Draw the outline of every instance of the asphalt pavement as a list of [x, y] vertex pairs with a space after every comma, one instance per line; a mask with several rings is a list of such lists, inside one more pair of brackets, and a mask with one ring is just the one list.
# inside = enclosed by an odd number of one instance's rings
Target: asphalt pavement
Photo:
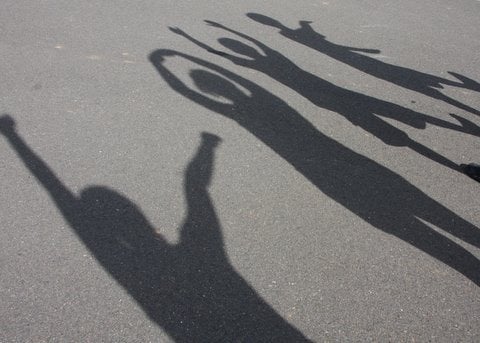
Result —
[[377, 1], [133, 1], [3, 1], [0, 8], [0, 342], [211, 342], [390, 341], [479, 342], [480, 333], [480, 183], [461, 173], [460, 165], [480, 161], [480, 4], [479, 0]]

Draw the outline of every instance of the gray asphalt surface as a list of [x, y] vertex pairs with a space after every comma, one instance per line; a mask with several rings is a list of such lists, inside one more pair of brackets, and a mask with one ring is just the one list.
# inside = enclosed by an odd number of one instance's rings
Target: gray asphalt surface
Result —
[[[480, 85], [480, 6], [479, 0], [377, 1], [196, 1], [2, 1], [0, 6], [0, 113], [9, 115], [17, 124], [13, 132], [3, 116], [0, 143], [0, 342], [123, 342], [308, 340], [317, 341], [480, 341], [480, 185], [450, 166], [480, 161]], [[95, 212], [96, 198], [86, 198], [89, 193], [111, 202], [106, 211]], [[139, 227], [154, 229], [158, 243], [151, 244], [154, 235], [134, 231]], [[132, 228], [128, 236], [117, 237], [117, 226]], [[220, 137], [221, 142], [213, 149], [213, 138], [202, 138], [202, 132]], [[310, 21], [305, 31], [296, 31], [301, 20]], [[273, 26], [273, 18], [283, 25], [283, 30]], [[207, 25], [208, 19], [224, 26]]]

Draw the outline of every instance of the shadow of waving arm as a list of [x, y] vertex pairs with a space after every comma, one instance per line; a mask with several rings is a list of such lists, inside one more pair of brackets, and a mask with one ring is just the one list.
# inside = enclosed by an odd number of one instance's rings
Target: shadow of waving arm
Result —
[[163, 50], [157, 50], [150, 54], [149, 58], [151, 62], [156, 68], [160, 75], [161, 75], [171, 88], [191, 100], [202, 105], [210, 110], [221, 111], [224, 113], [230, 113], [232, 110], [232, 106], [212, 99], [190, 88], [169, 70], [164, 64], [166, 57], [173, 56], [181, 57], [191, 61], [201, 66], [203, 66], [216, 71], [224, 71], [223, 69], [215, 65], [189, 55], [172, 50], [161, 49]]
[[220, 224], [208, 192], [208, 187], [212, 178], [214, 159], [214, 150], [220, 142], [220, 138], [214, 135], [207, 133], [202, 133], [202, 141], [195, 156], [188, 165], [185, 172], [185, 180], [184, 185], [187, 202], [187, 216], [181, 230], [181, 239], [180, 244], [198, 252], [198, 256], [205, 254], [214, 254], [226, 258], [224, 254], [222, 234], [220, 228]]
[[62, 182], [42, 159], [30, 148], [16, 131], [15, 122], [9, 115], [4, 115], [0, 117], [0, 131], [6, 138], [25, 166], [38, 181], [48, 192], [59, 208], [64, 213], [71, 213], [77, 205], [77, 198]]
[[[223, 98], [231, 100], [233, 106], [223, 107], [229, 109], [225, 113], [217, 104], [210, 102], [205, 107], [235, 121], [270, 148], [310, 181], [315, 187], [376, 228], [395, 236], [425, 252], [460, 272], [477, 284], [480, 282], [480, 263], [477, 258], [460, 245], [417, 219], [423, 217], [427, 213], [438, 216], [442, 214], [442, 220], [433, 222], [442, 229], [474, 245], [478, 242], [478, 228], [464, 220], [431, 198], [397, 174], [372, 160], [355, 152], [320, 132], [307, 120], [286, 103], [267, 90], [254, 83], [211, 63], [180, 53], [175, 54], [209, 70], [190, 74], [194, 82], [201, 91], [220, 94]], [[234, 83], [242, 85], [251, 95], [239, 95]], [[194, 101], [203, 97], [186, 96]], [[459, 225], [454, 228], [450, 227], [453, 220]], [[212, 86], [220, 83], [222, 87]], [[197, 104], [204, 104], [203, 100]]]

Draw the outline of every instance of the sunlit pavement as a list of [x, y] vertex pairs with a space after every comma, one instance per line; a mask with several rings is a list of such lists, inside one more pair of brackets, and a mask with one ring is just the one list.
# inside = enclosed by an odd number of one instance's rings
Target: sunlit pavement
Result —
[[0, 195], [0, 342], [315, 341], [480, 341], [480, 183], [461, 173], [459, 164], [480, 163], [480, 2], [476, 1], [372, 1], [234, 2], [150, 1], [128, 2], [100, 1], [3, 1], [0, 7], [0, 95], [0, 176], [2, 180]]

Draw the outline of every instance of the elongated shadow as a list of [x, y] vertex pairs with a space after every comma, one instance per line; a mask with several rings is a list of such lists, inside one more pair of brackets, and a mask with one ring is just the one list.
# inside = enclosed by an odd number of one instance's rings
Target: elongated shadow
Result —
[[442, 93], [437, 89], [442, 89], [444, 85], [472, 90], [480, 92], [480, 83], [458, 73], [448, 72], [460, 81], [452, 80], [417, 71], [409, 68], [394, 65], [375, 59], [363, 53], [377, 54], [381, 51], [374, 49], [368, 49], [345, 46], [328, 41], [325, 36], [315, 31], [311, 26], [311, 22], [305, 21], [299, 21], [300, 28], [292, 29], [287, 27], [277, 20], [261, 14], [253, 13], [247, 13], [248, 17], [259, 23], [277, 28], [281, 35], [296, 42], [306, 46], [370, 75], [402, 87], [445, 102], [458, 108], [480, 116], [480, 111], [462, 103]]
[[195, 155], [186, 168], [184, 185], [188, 209], [186, 218], [180, 230], [180, 242], [174, 245], [168, 244], [154, 229], [137, 206], [118, 192], [103, 186], [89, 186], [78, 195], [71, 192], [45, 163], [34, 153], [17, 133], [12, 118], [3, 115], [0, 119], [0, 129], [27, 168], [46, 190], [73, 230], [101, 264], [128, 292], [138, 303], [153, 321], [163, 328], [175, 341], [182, 342], [284, 341], [289, 342], [308, 341], [303, 335], [276, 313], [232, 267], [225, 252], [221, 227], [208, 192], [208, 187], [212, 178], [215, 149], [220, 141], [219, 136], [203, 133], [201, 143]]
[[222, 37], [219, 42], [230, 50], [246, 57], [241, 57], [216, 50], [192, 37], [178, 28], [172, 28], [171, 30], [210, 52], [217, 54], [239, 65], [259, 71], [282, 83], [307, 99], [317, 106], [333, 111], [343, 116], [355, 125], [359, 126], [387, 144], [395, 146], [404, 146], [442, 165], [457, 171], [458, 165], [424, 145], [419, 143], [412, 139], [403, 131], [383, 120], [380, 116], [391, 118], [417, 128], [424, 128], [427, 123], [462, 132], [480, 136], [480, 128], [472, 122], [452, 114], [462, 125], [457, 125], [392, 103], [339, 87], [300, 68], [286, 57], [257, 40], [249, 36], [218, 23], [207, 21], [210, 25], [221, 28], [238, 36], [254, 44], [261, 50], [263, 54], [239, 41]]
[[[458, 271], [478, 285], [480, 284], [480, 261], [464, 248], [424, 223], [423, 221], [430, 223], [474, 246], [480, 247], [480, 230], [475, 226], [432, 199], [397, 174], [369, 159], [351, 150], [318, 131], [314, 126], [286, 103], [265, 89], [242, 77], [217, 65], [183, 53], [171, 50], [157, 50], [150, 55], [151, 61], [165, 81], [176, 91], [192, 101], [239, 124], [284, 159], [321, 191], [373, 226], [385, 232], [396, 236]], [[191, 62], [194, 66], [189, 75], [199, 90], [189, 87], [165, 66], [166, 58], [182, 58]], [[214, 97], [227, 99], [228, 103], [217, 101]], [[242, 91], [240, 87], [247, 90], [250, 95]]]

